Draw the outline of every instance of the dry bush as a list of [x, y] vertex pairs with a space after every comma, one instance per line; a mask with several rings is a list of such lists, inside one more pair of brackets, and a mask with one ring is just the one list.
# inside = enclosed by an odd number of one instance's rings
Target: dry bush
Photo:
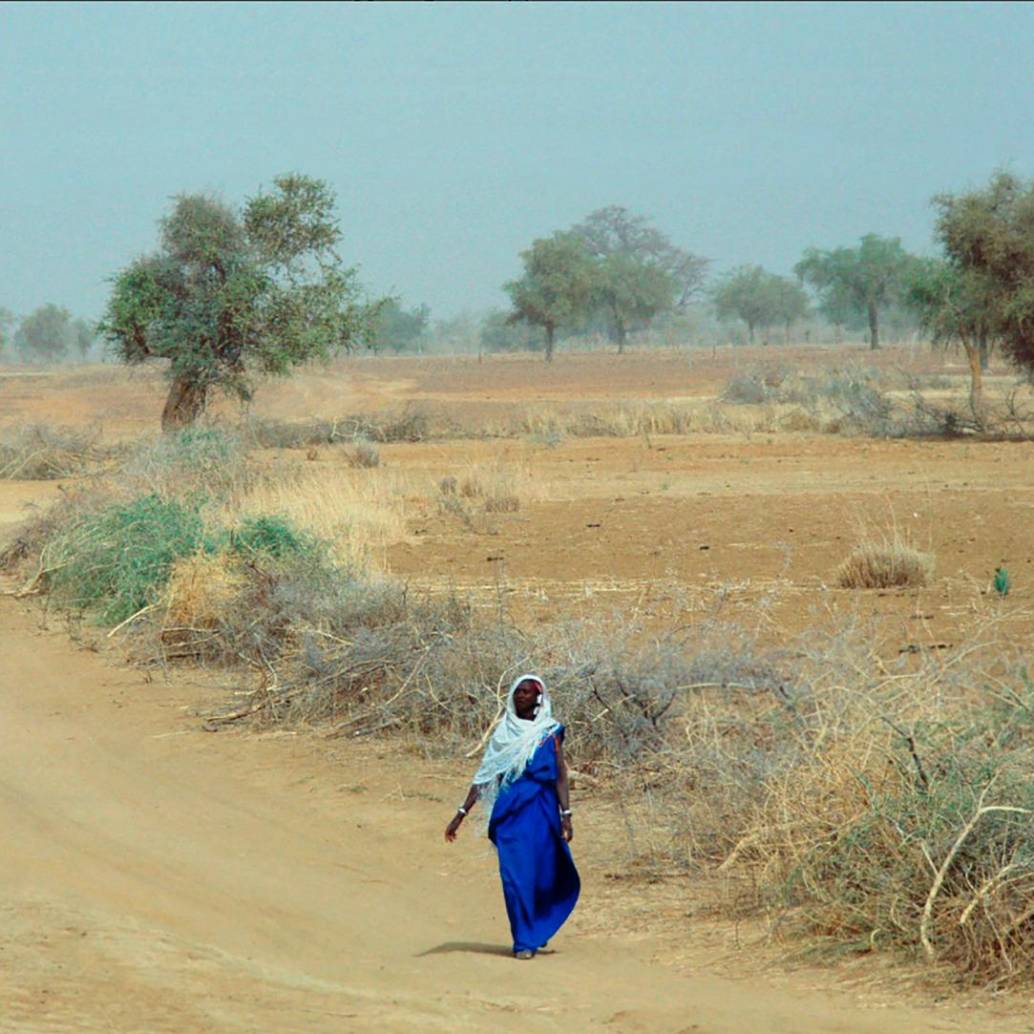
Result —
[[48, 566], [47, 553], [48, 545], [52, 542], [76, 521], [100, 512], [112, 503], [116, 498], [109, 484], [95, 480], [88, 480], [70, 489], [62, 486], [60, 499], [49, 507], [35, 510], [17, 529], [13, 537], [0, 552], [0, 569], [29, 577], [33, 589], [39, 588]]
[[355, 442], [353, 450], [350, 456], [350, 462], [352, 466], [369, 469], [378, 467], [380, 463], [380, 453], [377, 447], [371, 442], [360, 439]]
[[112, 480], [126, 496], [153, 494], [163, 499], [192, 498], [216, 501], [247, 491], [258, 480], [258, 471], [249, 461], [245, 443], [238, 435], [215, 427], [194, 427], [172, 434], [164, 434], [141, 443], [127, 456], [117, 472], [112, 473]]
[[543, 487], [528, 467], [508, 461], [504, 458], [485, 464], [473, 464], [458, 475], [445, 477], [438, 482], [438, 501], [441, 509], [458, 517], [466, 524], [471, 525], [471, 513], [462, 500], [478, 501], [485, 513], [500, 513], [517, 512], [523, 503], [543, 498], [545, 494]]
[[102, 443], [100, 432], [96, 430], [87, 431], [39, 424], [4, 430], [0, 436], [0, 479], [15, 480], [52, 480], [76, 475], [113, 457], [121, 451], [118, 447]]
[[999, 983], [1034, 978], [1034, 792], [1028, 775], [1034, 760], [1034, 689], [1024, 669], [1011, 665], [1001, 642], [969, 643], [952, 656], [923, 658], [917, 668], [887, 671], [859, 639], [844, 643], [854, 675], [829, 664], [829, 652], [811, 652], [801, 664], [809, 692], [795, 703], [795, 720], [786, 726], [789, 761], [770, 774], [725, 867], [751, 871], [768, 907], [801, 928], [863, 951], [892, 947], [951, 964], [965, 981]]
[[407, 406], [399, 411], [352, 415], [335, 419], [317, 418], [311, 420], [291, 422], [265, 418], [251, 418], [242, 426], [241, 433], [249, 444], [262, 448], [300, 448], [325, 444], [339, 444], [362, 439], [382, 444], [396, 442], [420, 442], [438, 434], [448, 434], [450, 427], [444, 424], [437, 428], [433, 427], [429, 414], [419, 407]]
[[247, 581], [247, 575], [241, 564], [240, 558], [230, 553], [223, 552], [212, 554], [200, 552], [179, 558], [173, 568], [165, 594], [165, 611], [163, 629], [166, 641], [177, 640], [200, 633], [210, 633], [219, 627], [225, 614], [241, 594]]
[[837, 584], [848, 589], [882, 589], [926, 586], [933, 573], [935, 561], [932, 555], [918, 550], [902, 539], [896, 530], [890, 534], [879, 538], [867, 538], [857, 545], [836, 571]]

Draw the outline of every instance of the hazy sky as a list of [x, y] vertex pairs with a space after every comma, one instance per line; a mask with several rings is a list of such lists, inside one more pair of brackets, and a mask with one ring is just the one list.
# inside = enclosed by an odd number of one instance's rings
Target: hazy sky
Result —
[[21, 313], [49, 300], [91, 317], [102, 310], [109, 275], [156, 242], [156, 222], [174, 193], [209, 189], [237, 202], [285, 170], [326, 178], [338, 192], [347, 259], [358, 264], [371, 291], [395, 291], [441, 315], [503, 303], [500, 284], [518, 272], [517, 252], [536, 237], [570, 225], [598, 206], [616, 202], [649, 216], [679, 244], [714, 260], [716, 271], [750, 261], [787, 273], [805, 247], [845, 244], [868, 232], [900, 236], [912, 250], [930, 249], [932, 193], [981, 185], [997, 166], [1034, 176], [1034, 5], [1014, 4], [318, 4], [7, 4], [0, 6], [0, 304]]

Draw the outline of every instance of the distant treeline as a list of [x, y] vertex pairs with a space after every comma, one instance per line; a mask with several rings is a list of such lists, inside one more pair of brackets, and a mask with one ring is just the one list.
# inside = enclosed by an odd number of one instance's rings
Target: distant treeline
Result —
[[910, 295], [911, 282], [923, 262], [903, 249], [899, 240], [866, 235], [857, 247], [806, 251], [790, 276], [780, 276], [755, 265], [745, 265], [717, 278], [708, 277], [709, 260], [677, 246], [645, 218], [617, 205], [598, 209], [570, 229], [536, 240], [521, 255], [524, 275], [504, 285], [512, 307], [433, 321], [427, 305], [406, 309], [396, 297], [382, 303], [369, 344], [375, 351], [468, 352], [542, 351], [550, 359], [559, 338], [569, 347], [591, 347], [610, 341], [620, 353], [632, 341], [671, 345], [745, 344], [757, 340], [866, 341], [877, 348], [882, 335], [896, 341], [917, 334], [922, 318]]
[[272, 186], [235, 207], [209, 194], [180, 194], [159, 224], [158, 246], [117, 273], [103, 318], [95, 326], [50, 303], [21, 319], [0, 308], [0, 354], [37, 362], [88, 355], [99, 335], [115, 359], [132, 364], [167, 359], [172, 380], [163, 426], [183, 426], [201, 414], [213, 389], [248, 401], [260, 373], [282, 377], [301, 364], [343, 352], [452, 352], [538, 350], [550, 361], [559, 340], [579, 348], [612, 342], [620, 354], [632, 340], [671, 345], [788, 341], [840, 341], [863, 336], [873, 350], [886, 338], [924, 334], [935, 344], [964, 350], [972, 377], [971, 404], [978, 424], [982, 423], [982, 372], [994, 348], [1026, 375], [1034, 377], [1034, 182], [998, 172], [982, 190], [935, 196], [937, 258], [909, 254], [898, 239], [868, 233], [854, 246], [807, 248], [788, 277], [749, 264], [709, 279], [709, 260], [675, 244], [644, 217], [617, 205], [598, 209], [568, 229], [534, 240], [520, 255], [522, 275], [504, 284], [510, 308], [434, 321], [427, 305], [407, 306], [398, 296], [370, 300], [336, 249], [341, 237], [334, 194], [325, 182], [298, 174], [279, 176]]
[[96, 323], [80, 318], [74, 318], [69, 311], [55, 304], [47, 303], [20, 318], [6, 308], [0, 307], [0, 361], [19, 360], [32, 363], [52, 363], [73, 360], [83, 361], [96, 355], [100, 343]]

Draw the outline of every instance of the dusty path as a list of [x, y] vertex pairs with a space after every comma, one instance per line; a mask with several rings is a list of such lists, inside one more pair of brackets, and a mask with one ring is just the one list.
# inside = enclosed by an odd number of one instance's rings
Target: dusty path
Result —
[[[583, 930], [576, 918], [556, 941], [556, 953], [524, 964], [505, 955], [505, 920], [490, 855], [472, 838], [447, 849], [438, 832], [456, 788], [422, 778], [422, 765], [365, 754], [363, 767], [316, 765], [310, 746], [295, 739], [204, 733], [191, 715], [202, 694], [111, 667], [56, 632], [40, 632], [36, 615], [7, 598], [0, 603], [0, 1031], [208, 1032], [441, 1031], [778, 1032], [1005, 1031], [1031, 1029], [971, 1013], [859, 1007], [849, 996], [780, 988], [706, 975], [686, 977], [651, 962], [648, 939], [617, 940]], [[588, 872], [582, 909], [592, 910], [593, 876]]]

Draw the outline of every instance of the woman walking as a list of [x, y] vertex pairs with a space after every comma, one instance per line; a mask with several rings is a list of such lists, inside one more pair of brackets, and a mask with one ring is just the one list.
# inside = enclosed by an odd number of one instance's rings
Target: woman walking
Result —
[[480, 798], [488, 812], [488, 836], [497, 849], [503, 891], [513, 939], [513, 952], [517, 959], [532, 959], [569, 917], [578, 899], [580, 883], [568, 845], [573, 836], [567, 770], [563, 754], [564, 726], [553, 719], [550, 698], [541, 677], [523, 674], [510, 686], [504, 715], [494, 729], [466, 799], [445, 830], [446, 841], [453, 842], [462, 821]]

